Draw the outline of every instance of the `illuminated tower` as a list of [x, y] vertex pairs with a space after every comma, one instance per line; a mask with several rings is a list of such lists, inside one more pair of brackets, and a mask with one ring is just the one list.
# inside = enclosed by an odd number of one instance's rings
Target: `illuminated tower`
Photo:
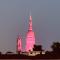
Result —
[[17, 52], [20, 53], [22, 49], [21, 40], [20, 34], [17, 39]]
[[33, 51], [33, 49], [35, 42], [35, 35], [32, 28], [32, 16], [30, 14], [29, 19], [29, 26], [26, 38], [26, 52]]

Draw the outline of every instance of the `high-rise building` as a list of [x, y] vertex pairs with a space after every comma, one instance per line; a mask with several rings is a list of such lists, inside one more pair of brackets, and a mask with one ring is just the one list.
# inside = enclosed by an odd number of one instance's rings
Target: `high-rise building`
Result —
[[17, 39], [17, 51], [19, 54], [22, 50], [22, 45], [21, 40], [22, 40], [20, 36], [20, 34]]
[[27, 34], [26, 39], [26, 52], [32, 51], [35, 44], [35, 36], [34, 32], [32, 28], [32, 16], [30, 14], [29, 19], [29, 25]]

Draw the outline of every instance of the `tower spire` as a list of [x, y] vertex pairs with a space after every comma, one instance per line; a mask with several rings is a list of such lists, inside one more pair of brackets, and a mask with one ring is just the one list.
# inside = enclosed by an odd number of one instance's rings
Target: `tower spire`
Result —
[[32, 18], [31, 13], [30, 11], [29, 22], [29, 29], [27, 30], [32, 31]]

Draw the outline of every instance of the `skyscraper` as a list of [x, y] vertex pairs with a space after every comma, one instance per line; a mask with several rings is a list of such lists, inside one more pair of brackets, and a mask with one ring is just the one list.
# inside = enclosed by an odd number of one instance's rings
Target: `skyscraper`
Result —
[[26, 39], [26, 52], [32, 51], [35, 43], [35, 35], [32, 28], [32, 16], [30, 14], [29, 19], [29, 25], [27, 34]]
[[20, 34], [17, 39], [17, 51], [19, 54], [22, 50], [22, 45], [21, 40], [22, 40], [20, 36]]

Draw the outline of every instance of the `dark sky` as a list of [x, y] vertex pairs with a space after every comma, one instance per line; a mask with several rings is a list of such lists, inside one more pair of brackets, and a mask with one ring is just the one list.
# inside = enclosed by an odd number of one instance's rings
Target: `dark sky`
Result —
[[35, 32], [36, 38], [36, 44], [42, 44], [44, 49], [47, 50], [51, 50], [50, 46], [52, 43], [52, 42], [56, 41], [60, 41], [60, 0], [0, 0], [0, 51], [4, 52], [3, 53], [7, 51], [11, 51], [15, 52], [16, 50], [16, 39], [19, 32], [22, 38], [23, 49], [25, 46], [25, 41], [26, 33], [28, 29], [29, 14], [30, 9], [31, 11], [31, 13], [33, 21], [33, 31]]

